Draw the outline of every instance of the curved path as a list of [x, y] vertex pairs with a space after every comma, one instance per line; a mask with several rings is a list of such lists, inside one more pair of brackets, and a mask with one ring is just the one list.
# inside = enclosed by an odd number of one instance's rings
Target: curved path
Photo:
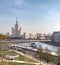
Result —
[[[27, 54], [21, 53], [23, 52], [12, 50], [15, 52], [22, 55], [31, 59], [37, 62], [38, 63], [34, 63], [38, 65], [40, 64], [40, 61], [32, 56]], [[43, 61], [41, 61], [41, 64], [43, 65], [47, 65], [47, 63]], [[53, 63], [52, 63], [48, 63], [48, 65], [57, 65]], [[31, 63], [33, 62], [28, 62]]]
[[8, 62], [20, 63], [31, 64], [40, 65], [38, 63], [32, 62], [23, 61], [15, 60], [10, 60], [2, 59], [4, 60], [0, 60], [1, 63], [1, 61], [5, 62], [3, 61]]

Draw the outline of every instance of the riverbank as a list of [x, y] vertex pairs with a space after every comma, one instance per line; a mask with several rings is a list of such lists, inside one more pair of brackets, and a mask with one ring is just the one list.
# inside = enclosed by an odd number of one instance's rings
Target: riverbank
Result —
[[55, 46], [60, 46], [60, 43], [58, 43], [50, 41], [44, 41], [41, 43], [43, 43]]

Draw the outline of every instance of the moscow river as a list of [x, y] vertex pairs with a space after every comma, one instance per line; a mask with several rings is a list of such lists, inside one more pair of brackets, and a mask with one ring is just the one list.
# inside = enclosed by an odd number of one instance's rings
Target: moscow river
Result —
[[22, 46], [20, 45], [27, 47], [28, 47], [33, 43], [35, 43], [38, 49], [40, 45], [41, 47], [42, 45], [43, 50], [44, 49], [48, 48], [50, 51], [54, 52], [58, 51], [58, 48], [60, 48], [59, 46], [55, 46], [44, 43], [38, 42], [33, 42], [29, 43], [13, 43], [15, 44], [11, 43], [0, 43], [0, 49], [5, 48], [3, 49], [7, 48], [8, 45], [14, 45], [14, 44], [18, 45]]
[[[47, 44], [39, 42], [32, 42], [36, 44], [37, 48], [39, 48], [39, 46], [42, 46], [43, 50], [44, 49], [48, 48], [49, 50], [54, 52], [58, 51], [58, 47], [59, 49], [60, 47]], [[23, 44], [18, 44], [21, 45], [26, 46], [26, 47], [31, 45], [31, 43], [21, 43]]]

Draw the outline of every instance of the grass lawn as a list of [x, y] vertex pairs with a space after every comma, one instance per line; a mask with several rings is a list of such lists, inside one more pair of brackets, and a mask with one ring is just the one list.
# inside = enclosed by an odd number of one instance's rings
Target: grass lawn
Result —
[[34, 64], [29, 64], [17, 63], [9, 63], [9, 65], [32, 65]]
[[0, 62], [0, 65], [35, 65], [33, 64], [29, 64], [19, 63], [7, 62]]
[[0, 51], [0, 55], [8, 55], [13, 54], [15, 55], [18, 54], [12, 51]]
[[19, 54], [19, 57], [16, 59], [23, 61], [34, 62], [36, 61], [33, 61], [33, 60], [23, 56]]
[[[32, 60], [19, 54], [18, 53], [19, 57], [14, 58], [14, 60], [17, 60], [30, 62], [36, 62]], [[0, 61], [0, 65], [35, 65], [33, 64], [28, 64], [18, 63], [8, 62], [2, 61], [1, 63]], [[1, 58], [1, 55], [7, 55], [12, 54], [17, 55], [17, 53], [13, 51], [1, 51], [0, 56]]]
[[34, 61], [33, 60], [21, 55], [13, 51], [1, 51], [0, 55], [4, 55], [2, 56], [7, 55], [11, 55], [9, 54], [18, 55], [20, 56], [15, 58], [12, 60], [17, 60], [30, 62], [36, 62]]

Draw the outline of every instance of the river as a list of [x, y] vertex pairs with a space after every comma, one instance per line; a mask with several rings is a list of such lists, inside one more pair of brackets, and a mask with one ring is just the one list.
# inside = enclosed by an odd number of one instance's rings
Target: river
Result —
[[[55, 46], [44, 43], [38, 42], [32, 42], [36, 44], [37, 48], [39, 48], [39, 46], [42, 46], [43, 49], [47, 48], [46, 47], [51, 51], [55, 52], [59, 50], [57, 49], [60, 48], [59, 46]], [[4, 48], [4, 49], [8, 47], [6, 46], [13, 44], [11, 43], [0, 43], [0, 48]], [[22, 46], [20, 45], [26, 46], [26, 47], [31, 45], [32, 41], [31, 43], [14, 43], [16, 44]]]
[[[46, 47], [51, 51], [55, 52], [59, 50], [57, 49], [60, 48], [59, 46], [55, 46], [43, 43], [39, 42], [34, 42], [37, 46], [38, 49], [40, 45], [41, 46], [42, 46], [43, 49], [47, 48]], [[23, 44], [19, 44], [17, 45], [29, 46], [32, 44], [30, 43], [21, 43]]]

